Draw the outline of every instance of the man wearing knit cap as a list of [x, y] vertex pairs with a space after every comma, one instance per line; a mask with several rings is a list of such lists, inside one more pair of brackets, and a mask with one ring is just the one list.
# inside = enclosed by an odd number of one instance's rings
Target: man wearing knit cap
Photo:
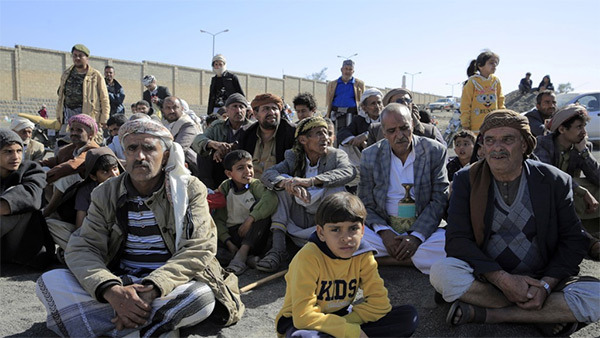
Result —
[[444, 247], [445, 234], [442, 217], [447, 205], [449, 185], [446, 169], [447, 152], [446, 147], [431, 139], [413, 134], [412, 114], [408, 106], [397, 103], [389, 103], [381, 113], [381, 118], [385, 139], [364, 150], [360, 161], [360, 181], [358, 187], [358, 194], [367, 209], [366, 229], [362, 240], [378, 251], [375, 256], [380, 265], [414, 266], [427, 275], [432, 264], [445, 256]]
[[269, 93], [257, 95], [250, 104], [252, 108], [257, 121], [244, 127], [243, 132], [240, 136], [239, 140], [240, 148], [249, 152], [253, 155], [254, 177], [260, 179], [262, 175], [267, 169], [284, 160], [284, 153], [294, 145], [294, 136], [296, 127], [285, 119], [281, 119], [281, 112], [283, 108], [283, 102], [281, 98]]
[[248, 105], [247, 99], [241, 93], [234, 93], [227, 98], [225, 107], [227, 118], [223, 120], [221, 119], [215, 121], [207, 128], [203, 134], [198, 134], [195, 138], [192, 144], [192, 149], [197, 153], [199, 177], [204, 184], [211, 189], [216, 189], [223, 180], [227, 179], [223, 169], [222, 161], [227, 153], [239, 146], [237, 140], [243, 127], [251, 123], [246, 116]]
[[[45, 267], [54, 253], [54, 244], [51, 240], [45, 221], [40, 211], [43, 195], [43, 189], [46, 185], [44, 172], [38, 163], [22, 159], [23, 149], [23, 143], [20, 137], [14, 131], [4, 128], [0, 128], [0, 225], [1, 251], [0, 258], [5, 262], [34, 265], [41, 268]], [[36, 257], [40, 250], [45, 244], [47, 255]]]
[[225, 58], [222, 54], [218, 54], [213, 57], [212, 62], [213, 71], [215, 72], [215, 76], [211, 80], [208, 104], [207, 114], [211, 114], [217, 112], [219, 108], [224, 107], [229, 96], [234, 93], [238, 93], [244, 96], [244, 92], [242, 89], [237, 76], [227, 70], [227, 63]]
[[[406, 105], [411, 109], [413, 124], [413, 132], [415, 135], [422, 136], [438, 141], [445, 146], [447, 145], [440, 131], [433, 124], [425, 124], [420, 122], [420, 114], [417, 106], [413, 102], [413, 95], [409, 90], [402, 88], [391, 89], [384, 97], [382, 101], [384, 107], [391, 103], [398, 103]], [[384, 138], [383, 131], [381, 128], [381, 123], [376, 122], [371, 124], [369, 128], [369, 133], [367, 141], [367, 147]]]
[[81, 44], [77, 44], [71, 49], [73, 65], [62, 74], [58, 91], [59, 98], [56, 110], [56, 118], [62, 126], [59, 135], [66, 135], [66, 124], [72, 116], [83, 113], [92, 117], [101, 128], [109, 119], [110, 103], [107, 88], [103, 77], [100, 72], [89, 65], [89, 59], [90, 52], [88, 48]]
[[169, 89], [165, 86], [158, 86], [156, 78], [152, 75], [147, 75], [143, 77], [142, 82], [146, 89], [143, 93], [143, 98], [141, 98], [153, 106], [150, 109], [150, 113], [147, 115], [152, 115], [153, 112], [161, 119], [160, 112], [165, 98], [171, 96]]
[[343, 62], [341, 70], [342, 75], [335, 81], [330, 81], [327, 85], [326, 97], [327, 103], [327, 110], [326, 117], [335, 121], [337, 132], [351, 123], [352, 117], [358, 113], [358, 102], [365, 90], [364, 82], [358, 79], [353, 77], [354, 71], [354, 61], [348, 59]]
[[266, 170], [262, 176], [262, 182], [267, 188], [276, 190], [279, 202], [276, 213], [271, 216], [271, 229], [273, 237], [273, 247], [257, 265], [257, 269], [269, 272], [277, 271], [281, 262], [287, 258], [285, 238], [286, 231], [298, 246], [304, 245], [315, 229], [315, 218], [316, 210], [323, 198], [336, 192], [343, 191], [346, 184], [353, 180], [356, 175], [356, 168], [351, 165], [345, 152], [329, 146], [328, 125], [322, 117], [310, 117], [303, 120], [298, 124], [295, 135], [295, 143], [292, 149], [285, 152], [285, 160]]
[[[600, 221], [599, 205], [600, 165], [596, 159], [591, 154], [592, 144], [587, 142], [586, 125], [590, 119], [584, 106], [572, 104], [565, 107], [557, 112], [550, 121], [548, 127], [551, 133], [547, 135], [537, 137], [537, 144], [534, 153], [540, 161], [555, 166], [572, 177], [575, 208], [579, 217], [588, 231], [598, 236], [598, 225]], [[595, 238], [590, 238], [591, 241], [589, 255], [596, 260], [600, 260], [600, 242]]]
[[235, 276], [226, 277], [216, 258], [217, 238], [216, 227], [209, 213], [206, 187], [186, 169], [183, 151], [163, 125], [150, 119], [140, 119], [126, 122], [119, 131], [126, 157], [126, 172], [99, 185], [92, 193], [90, 207], [81, 227], [71, 235], [64, 255], [69, 269], [58, 269], [43, 274], [37, 282], [36, 293], [48, 311], [47, 327], [62, 336], [125, 336], [133, 333], [137, 336], [159, 336], [166, 333], [177, 336], [179, 327], [195, 325], [212, 315], [219, 324], [231, 325], [238, 321], [244, 310]]
[[505, 322], [536, 323], [545, 334], [567, 336], [576, 330], [578, 322], [592, 323], [600, 319], [600, 282], [593, 277], [577, 277], [588, 243], [573, 205], [571, 177], [552, 166], [528, 159], [537, 142], [530, 130], [527, 118], [511, 110], [497, 110], [487, 114], [480, 129], [485, 159], [455, 174], [449, 208], [446, 241], [447, 257], [432, 266], [430, 278], [431, 283], [447, 302], [452, 302], [446, 321], [453, 326], [468, 323], [500, 323]]
[[23, 142], [23, 160], [28, 160], [37, 162], [42, 160], [45, 154], [45, 148], [43, 144], [33, 139], [32, 138], [32, 134], [35, 127], [34, 123], [28, 119], [20, 117], [16, 117], [11, 122], [11, 130], [15, 131], [21, 138]]

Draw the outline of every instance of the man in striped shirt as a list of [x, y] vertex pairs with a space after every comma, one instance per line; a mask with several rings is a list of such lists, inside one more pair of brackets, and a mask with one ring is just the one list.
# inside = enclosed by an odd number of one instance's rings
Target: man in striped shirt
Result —
[[216, 228], [208, 209], [206, 187], [184, 167], [184, 154], [180, 145], [174, 142], [170, 131], [154, 120], [141, 120], [127, 121], [119, 130], [119, 138], [123, 143], [126, 160], [126, 173], [106, 181], [93, 191], [91, 204], [81, 228], [71, 236], [64, 256], [70, 270], [62, 269], [46, 272], [37, 282], [37, 294], [48, 310], [47, 327], [62, 336], [125, 336], [138, 329], [140, 336], [156, 336], [199, 323], [210, 316], [227, 325], [235, 323], [242, 315], [244, 307], [240, 300], [237, 279], [231, 275], [225, 282], [224, 273], [215, 257], [217, 243]]

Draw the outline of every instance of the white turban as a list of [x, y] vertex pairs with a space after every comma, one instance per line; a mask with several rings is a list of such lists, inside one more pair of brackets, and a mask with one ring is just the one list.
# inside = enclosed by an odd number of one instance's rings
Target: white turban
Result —
[[16, 132], [18, 132], [26, 128], [31, 128], [32, 130], [35, 128], [35, 124], [28, 119], [20, 117], [14, 117], [11, 122], [10, 129]]

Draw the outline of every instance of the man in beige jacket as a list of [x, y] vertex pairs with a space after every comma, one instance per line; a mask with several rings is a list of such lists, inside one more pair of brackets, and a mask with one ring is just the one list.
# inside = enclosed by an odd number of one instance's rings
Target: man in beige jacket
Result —
[[88, 48], [82, 44], [77, 44], [71, 49], [73, 65], [63, 72], [60, 82], [60, 86], [57, 93], [59, 97], [56, 110], [56, 118], [62, 126], [59, 135], [66, 135], [66, 123], [71, 116], [83, 113], [92, 116], [97, 122], [99, 127], [104, 127], [109, 117], [110, 107], [110, 103], [106, 84], [101, 73], [89, 65], [89, 59], [90, 52]]
[[70, 270], [58, 269], [43, 274], [37, 282], [37, 295], [48, 311], [47, 327], [62, 336], [125, 336], [137, 329], [140, 336], [156, 336], [199, 323], [210, 316], [226, 326], [237, 322], [245, 309], [240, 299], [236, 276], [223, 271], [216, 258], [217, 238], [216, 227], [209, 213], [206, 187], [185, 168], [183, 151], [166, 128], [153, 120], [138, 119], [124, 124], [119, 131], [126, 157], [126, 173], [102, 183], [92, 192], [92, 202], [82, 226], [71, 235], [64, 257]]

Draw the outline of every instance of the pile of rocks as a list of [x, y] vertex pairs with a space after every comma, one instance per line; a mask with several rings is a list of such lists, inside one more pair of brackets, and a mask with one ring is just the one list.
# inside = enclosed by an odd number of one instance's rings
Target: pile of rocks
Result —
[[535, 108], [536, 103], [536, 99], [537, 93], [522, 94], [517, 90], [509, 93], [505, 96], [505, 105], [507, 109], [510, 109], [515, 111], [521, 113], [528, 111]]

